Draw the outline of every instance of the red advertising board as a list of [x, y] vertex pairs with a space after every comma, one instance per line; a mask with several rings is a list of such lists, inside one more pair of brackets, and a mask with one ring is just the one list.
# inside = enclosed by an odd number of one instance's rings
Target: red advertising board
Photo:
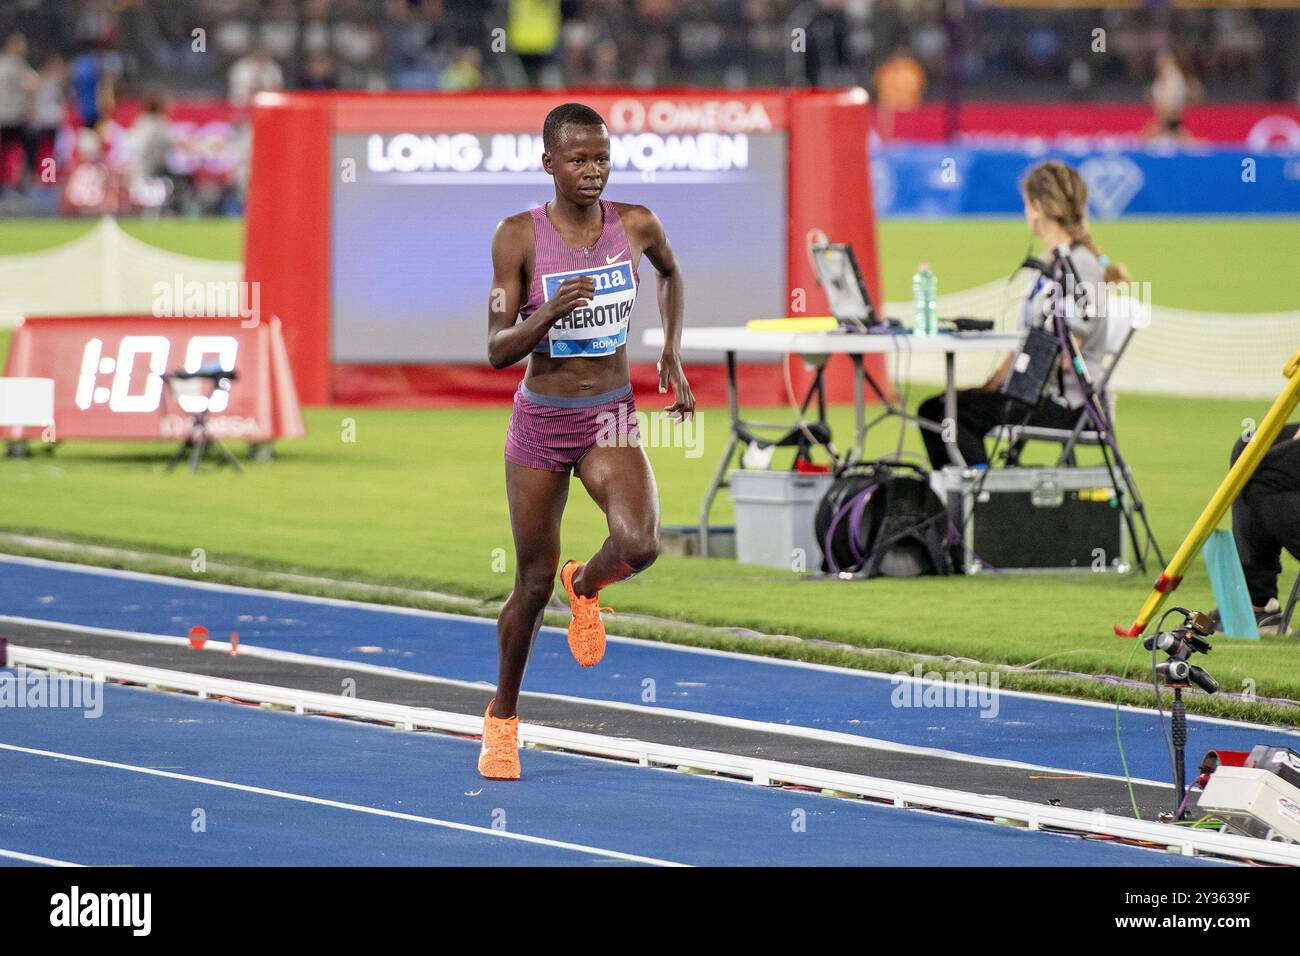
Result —
[[[1154, 116], [1150, 107], [1144, 104], [1062, 103], [988, 103], [974, 102], [961, 105], [957, 125], [959, 138], [970, 145], [1036, 139], [1059, 146], [1072, 139], [1137, 141]], [[1184, 111], [1184, 125], [1193, 139], [1216, 145], [1243, 146], [1254, 151], [1275, 148], [1300, 149], [1300, 107], [1282, 103], [1224, 103], [1191, 105]], [[915, 110], [896, 112], [892, 119], [892, 140], [943, 141], [947, 132], [944, 104], [927, 104]]]
[[[188, 435], [193, 416], [205, 403], [201, 396], [175, 394], [162, 377], [165, 373], [214, 366], [234, 373], [228, 390], [214, 391], [207, 426], [216, 439], [260, 441], [304, 435], [305, 431], [278, 319], [248, 325], [240, 318], [162, 318], [146, 315], [27, 317], [14, 331], [7, 363], [7, 376], [54, 379], [55, 386], [54, 432], [56, 439], [182, 439]], [[6, 428], [5, 437], [11, 440], [39, 437], [40, 428]]]

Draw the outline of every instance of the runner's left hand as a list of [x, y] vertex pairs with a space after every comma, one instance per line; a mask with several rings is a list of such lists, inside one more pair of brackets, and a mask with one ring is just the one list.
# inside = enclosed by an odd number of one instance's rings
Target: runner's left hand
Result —
[[695, 401], [680, 361], [680, 356], [664, 352], [657, 363], [659, 374], [659, 392], [666, 393], [670, 386], [676, 399], [672, 405], [665, 407], [665, 411], [674, 419], [680, 421], [694, 414]]

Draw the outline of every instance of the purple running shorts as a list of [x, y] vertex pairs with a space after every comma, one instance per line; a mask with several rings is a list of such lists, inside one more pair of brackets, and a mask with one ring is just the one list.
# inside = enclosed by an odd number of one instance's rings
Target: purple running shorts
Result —
[[525, 467], [562, 473], [571, 470], [589, 450], [597, 445], [619, 445], [640, 446], [640, 437], [635, 420], [635, 405], [630, 384], [604, 393], [588, 396], [563, 397], [542, 395], [529, 390], [521, 383], [516, 393], [505, 442], [505, 459]]

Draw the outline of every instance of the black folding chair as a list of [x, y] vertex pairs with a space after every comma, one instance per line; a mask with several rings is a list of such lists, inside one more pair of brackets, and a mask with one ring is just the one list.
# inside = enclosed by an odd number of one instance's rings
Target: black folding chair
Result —
[[1106, 435], [1090, 427], [1092, 420], [1087, 410], [1081, 408], [1073, 429], [1062, 429], [1025, 425], [1000, 425], [990, 431], [988, 436], [1007, 440], [1006, 463], [1008, 467], [1018, 467], [1025, 444], [1032, 439], [1059, 443], [1062, 448], [1054, 467], [1077, 467], [1076, 446], [1083, 445], [1111, 448], [1119, 469], [1118, 479], [1123, 481], [1130, 506], [1124, 509], [1139, 570], [1145, 570], [1145, 553], [1139, 546], [1134, 518], [1140, 519], [1149, 542], [1163, 566], [1164, 561], [1147, 517], [1144, 502], [1126, 458], [1120, 452], [1115, 427], [1116, 399], [1109, 386], [1115, 370], [1126, 351], [1137, 328], [1146, 325], [1149, 312], [1146, 305], [1127, 295], [1110, 295], [1107, 304], [1106, 348], [1102, 358], [1102, 375], [1093, 385], [1099, 401], [1106, 411]]
[[[1075, 448], [1080, 445], [1099, 446], [1106, 441], [1096, 430], [1089, 428], [1090, 419], [1085, 409], [1080, 409], [1077, 421], [1072, 430], [1026, 425], [999, 425], [990, 431], [989, 437], [1008, 441], [1006, 462], [1010, 466], [1017, 466], [1026, 443], [1032, 440], [1059, 443], [1061, 448], [1055, 467], [1077, 466]], [[1145, 306], [1130, 296], [1110, 296], [1108, 303], [1107, 347], [1102, 359], [1103, 369], [1101, 377], [1093, 386], [1108, 412], [1110, 423], [1113, 429], [1117, 404], [1116, 397], [1108, 388], [1115, 369], [1127, 349], [1136, 328], [1146, 322], [1147, 312]], [[1128, 321], [1114, 321], [1117, 317]]]

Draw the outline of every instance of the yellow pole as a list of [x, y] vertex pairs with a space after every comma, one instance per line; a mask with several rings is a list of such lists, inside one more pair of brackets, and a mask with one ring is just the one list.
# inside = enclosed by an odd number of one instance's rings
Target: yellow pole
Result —
[[1159, 611], [1169, 594], [1178, 587], [1186, 570], [1247, 481], [1300, 400], [1300, 349], [1288, 361], [1283, 372], [1288, 381], [1252, 438], [1227, 474], [1188, 535], [1158, 579], [1131, 626], [1126, 629], [1116, 624], [1114, 632], [1121, 637], [1139, 637]]

